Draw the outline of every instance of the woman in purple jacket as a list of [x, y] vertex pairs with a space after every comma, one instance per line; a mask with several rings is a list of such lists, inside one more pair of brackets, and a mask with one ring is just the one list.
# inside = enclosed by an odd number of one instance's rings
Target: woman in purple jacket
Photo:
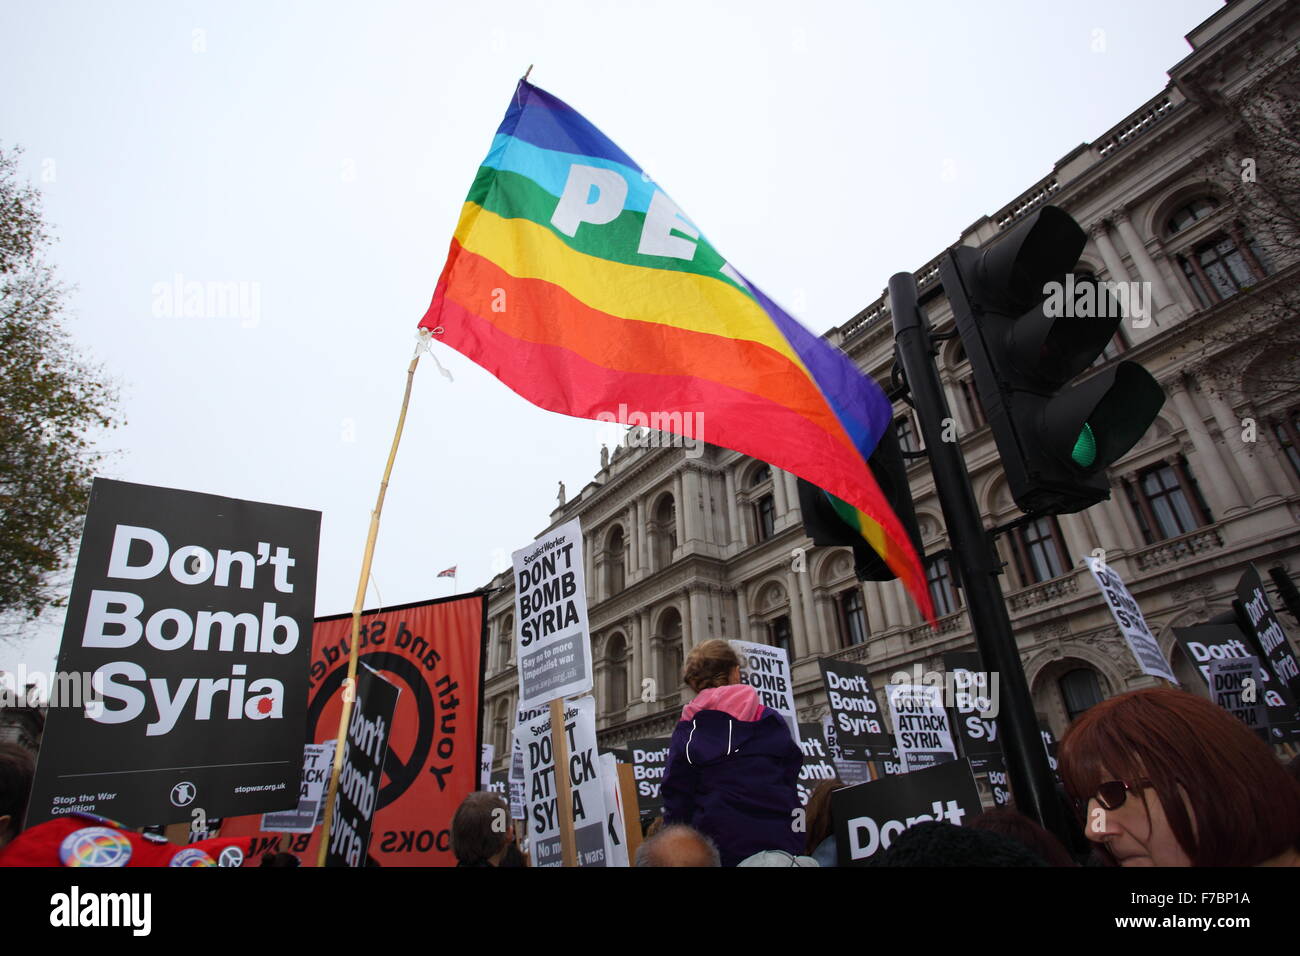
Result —
[[796, 831], [795, 810], [799, 808], [796, 782], [803, 756], [784, 719], [777, 712], [761, 703], [754, 688], [739, 683], [740, 658], [726, 641], [714, 639], [693, 648], [683, 669], [683, 680], [698, 694], [685, 708], [673, 736], [662, 786], [665, 824], [686, 823], [712, 838], [718, 847], [723, 866], [734, 866], [757, 851], [777, 849], [799, 855], [803, 850], [803, 833]]

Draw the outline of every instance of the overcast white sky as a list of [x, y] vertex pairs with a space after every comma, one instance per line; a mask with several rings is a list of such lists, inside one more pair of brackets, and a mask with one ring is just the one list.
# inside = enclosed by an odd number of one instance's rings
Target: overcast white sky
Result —
[[[25, 148], [24, 171], [44, 191], [46, 216], [60, 239], [51, 256], [75, 290], [70, 327], [85, 354], [121, 380], [126, 426], [109, 435], [106, 477], [322, 510], [318, 613], [350, 610], [368, 521], [399, 406], [416, 325], [427, 306], [465, 195], [521, 73], [581, 111], [655, 177], [737, 268], [820, 333], [877, 299], [892, 273], [918, 267], [1051, 170], [1054, 160], [1103, 132], [1165, 86], [1167, 69], [1191, 51], [1182, 37], [1222, 5], [1218, 0], [1099, 0], [1088, 5], [1033, 2], [676, 2], [564, 3], [12, 2], [0, 2], [0, 143]], [[560, 480], [576, 495], [598, 468], [598, 426], [539, 410], [448, 348], [436, 347], [455, 383], [422, 360], [380, 532], [368, 605], [401, 603], [452, 593], [437, 571], [458, 564], [460, 591], [486, 583], [498, 561], [546, 527]], [[248, 300], [222, 315], [186, 316], [159, 292], [179, 282], [240, 282]], [[52, 666], [62, 620], [55, 615], [18, 644], [0, 645], [0, 668]]]

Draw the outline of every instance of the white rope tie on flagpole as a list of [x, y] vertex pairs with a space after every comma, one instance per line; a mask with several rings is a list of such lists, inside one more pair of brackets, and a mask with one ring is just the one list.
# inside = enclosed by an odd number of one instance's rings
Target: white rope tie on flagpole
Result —
[[427, 328], [420, 328], [417, 332], [417, 343], [413, 357], [418, 357], [422, 351], [427, 352], [442, 376], [451, 382], [455, 381], [450, 371], [443, 367], [431, 347], [432, 336], [441, 334], [445, 331], [441, 325], [431, 330]]

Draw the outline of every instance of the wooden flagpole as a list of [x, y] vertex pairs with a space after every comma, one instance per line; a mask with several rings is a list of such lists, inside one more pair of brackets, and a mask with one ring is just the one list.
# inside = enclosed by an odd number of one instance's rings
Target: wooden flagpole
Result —
[[[360, 576], [352, 614], [351, 643], [345, 690], [355, 688], [358, 663], [360, 622], [386, 491], [402, 434], [412, 388], [413, 378], [421, 351], [428, 347], [429, 337], [426, 330], [421, 330], [420, 339], [408, 368], [406, 385], [398, 421], [369, 527]], [[331, 774], [328, 785], [317, 862], [318, 867], [325, 867], [334, 808], [343, 759], [344, 745], [352, 711], [355, 694], [345, 692]]]
[[550, 715], [555, 774], [554, 781], [557, 793], [557, 812], [559, 816], [562, 856], [562, 864], [565, 868], [578, 866], [575, 835], [567, 734], [565, 728], [563, 699], [558, 698], [550, 701]]

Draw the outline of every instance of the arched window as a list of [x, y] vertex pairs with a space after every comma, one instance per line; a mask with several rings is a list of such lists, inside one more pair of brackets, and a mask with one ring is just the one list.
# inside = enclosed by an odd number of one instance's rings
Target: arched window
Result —
[[1211, 197], [1203, 196], [1185, 204], [1171, 214], [1166, 223], [1166, 231], [1170, 236], [1195, 222], [1205, 218], [1214, 212], [1219, 203]]
[[652, 532], [655, 552], [655, 569], [659, 570], [671, 564], [673, 553], [678, 544], [677, 535], [677, 517], [675, 501], [671, 495], [664, 494], [659, 500], [654, 512]]
[[1213, 519], [1196, 482], [1182, 456], [1178, 456], [1172, 463], [1161, 463], [1138, 472], [1136, 483], [1123, 482], [1129, 502], [1147, 544], [1180, 536], [1211, 523]]
[[494, 712], [492, 732], [492, 739], [495, 749], [495, 759], [509, 758], [511, 742], [509, 738], [509, 700], [500, 697], [494, 704]]
[[751, 477], [750, 484], [750, 488], [756, 488], [770, 480], [772, 476], [770, 467], [765, 464], [761, 464], [753, 473]]
[[866, 643], [868, 632], [861, 588], [854, 586], [841, 593], [838, 600], [842, 631], [842, 647]]
[[683, 651], [683, 633], [681, 615], [674, 607], [663, 614], [660, 620], [661, 636], [661, 695], [674, 693], [681, 687], [681, 673], [684, 662]]
[[780, 615], [768, 623], [768, 643], [772, 646], [785, 650], [789, 661], [793, 664], [794, 658], [792, 636], [792, 631], [789, 617], [785, 615]]
[[615, 527], [608, 536], [605, 557], [606, 581], [606, 597], [612, 597], [624, 590], [626, 575], [625, 538], [621, 527]]
[[513, 615], [508, 615], [504, 618], [498, 638], [498, 669], [504, 669], [510, 666], [513, 655], [515, 637]]
[[627, 685], [627, 646], [623, 635], [615, 634], [610, 637], [606, 649], [606, 711], [612, 713], [620, 713], [626, 708], [628, 700]]
[[947, 556], [940, 555], [927, 562], [926, 575], [930, 593], [936, 616], [942, 616], [954, 613], [961, 607], [960, 596], [954, 582], [951, 568]]
[[1080, 667], [1069, 671], [1060, 677], [1057, 681], [1068, 719], [1071, 723], [1080, 714], [1103, 700], [1103, 694], [1095, 671], [1086, 667]]
[[765, 541], [772, 537], [775, 531], [775, 510], [774, 499], [771, 494], [760, 496], [754, 503], [754, 508], [756, 535], [756, 540], [760, 542]]
[[[1201, 306], [1206, 308], [1231, 297], [1263, 280], [1271, 271], [1262, 250], [1239, 221], [1229, 220], [1213, 235], [1202, 238], [1178, 252], [1175, 258]], [[1170, 238], [1187, 229], [1195, 223], [1213, 216], [1221, 206], [1214, 197], [1202, 196], [1181, 206], [1166, 221], [1166, 233]]]

